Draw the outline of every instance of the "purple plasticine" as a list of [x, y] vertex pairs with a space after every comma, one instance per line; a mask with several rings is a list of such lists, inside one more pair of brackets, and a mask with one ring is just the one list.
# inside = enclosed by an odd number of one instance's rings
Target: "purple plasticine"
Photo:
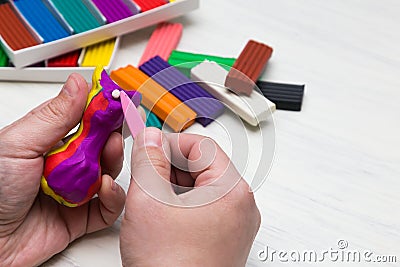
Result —
[[[101, 73], [100, 84], [102, 88], [90, 101], [84, 113], [81, 123], [81, 131], [74, 134], [71, 140], [74, 140], [70, 144], [66, 143], [62, 148], [66, 149], [47, 155], [45, 160], [44, 173], [42, 179], [45, 179], [48, 185], [63, 200], [57, 200], [61, 203], [68, 206], [81, 205], [90, 200], [99, 188], [99, 182], [101, 182], [101, 175], [100, 156], [104, 146], [112, 132], [122, 126], [124, 116], [120, 100], [112, 98], [112, 91], [116, 89], [123, 90], [112, 81], [104, 70]], [[133, 102], [137, 107], [140, 102], [140, 94], [135, 91], [126, 91], [129, 97], [133, 98]], [[95, 90], [95, 84], [92, 90]]]
[[132, 12], [126, 5], [122, 0], [92, 0], [93, 2], [100, 11], [106, 18], [108, 23], [111, 23], [128, 17], [134, 15]]
[[201, 87], [192, 81], [175, 68], [158, 56], [156, 56], [143, 64], [138, 68], [142, 71], [153, 78], [157, 82], [197, 113], [196, 121], [197, 121], [204, 126], [206, 126], [213, 121], [224, 112], [224, 105]]

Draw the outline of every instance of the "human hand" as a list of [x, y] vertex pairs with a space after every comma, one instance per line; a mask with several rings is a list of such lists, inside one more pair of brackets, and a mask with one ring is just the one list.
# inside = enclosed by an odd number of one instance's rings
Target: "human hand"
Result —
[[[155, 128], [148, 128], [136, 138], [132, 154], [132, 177], [121, 227], [120, 246], [123, 266], [244, 266], [260, 224], [260, 215], [249, 187], [239, 174], [226, 154], [211, 140], [202, 136], [186, 134], [163, 134]], [[182, 170], [171, 166], [171, 162], [177, 164]], [[170, 181], [179, 186], [171, 186]]]
[[53, 147], [59, 145], [59, 141], [72, 129], [78, 124], [83, 113], [87, 99], [89, 90], [86, 82], [80, 75], [72, 74], [57, 97], [41, 105], [16, 122], [0, 130], [0, 266], [29, 266], [38, 265], [64, 249], [74, 240], [85, 234], [105, 228], [113, 224], [123, 209], [125, 198], [125, 192], [113, 180], [121, 170], [123, 155], [121, 134], [113, 133], [108, 140], [103, 150], [101, 162], [103, 172], [101, 189], [98, 193], [98, 197], [86, 204], [76, 208], [70, 208], [60, 205], [52, 199], [39, 191], [44, 162], [43, 155]]

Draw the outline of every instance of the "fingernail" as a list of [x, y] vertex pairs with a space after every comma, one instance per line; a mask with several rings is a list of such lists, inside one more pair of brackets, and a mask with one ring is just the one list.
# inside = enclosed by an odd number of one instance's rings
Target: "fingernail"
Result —
[[70, 96], [75, 96], [77, 91], [79, 90], [79, 87], [78, 82], [75, 78], [74, 76], [70, 76], [67, 80], [62, 89], [62, 90]]
[[117, 185], [115, 181], [113, 180], [112, 179], [112, 183], [111, 187], [112, 191], [116, 191], [117, 189]]
[[161, 147], [162, 145], [162, 133], [160, 130], [151, 128], [147, 128], [140, 136], [140, 138], [137, 138], [136, 142], [137, 142], [138, 147]]

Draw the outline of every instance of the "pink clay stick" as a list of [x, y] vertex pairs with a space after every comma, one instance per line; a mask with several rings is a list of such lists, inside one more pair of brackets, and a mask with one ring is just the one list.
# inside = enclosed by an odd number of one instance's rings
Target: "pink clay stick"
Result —
[[164, 22], [160, 23], [154, 31], [150, 38], [143, 54], [140, 60], [139, 65], [141, 65], [150, 59], [158, 55], [159, 56], [166, 61], [167, 61], [170, 55], [174, 49], [176, 49], [180, 40], [182, 35], [183, 27], [181, 23], [174, 23]]

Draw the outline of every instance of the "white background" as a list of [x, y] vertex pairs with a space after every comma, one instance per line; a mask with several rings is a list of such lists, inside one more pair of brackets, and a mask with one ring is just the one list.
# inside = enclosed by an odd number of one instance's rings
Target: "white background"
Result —
[[[275, 250], [294, 251], [314, 250], [319, 253], [330, 248], [337, 249], [337, 241], [342, 238], [348, 242], [350, 250], [369, 250], [382, 255], [396, 255], [400, 262], [400, 124], [400, 29], [400, 2], [396, 0], [341, 0], [331, 1], [309, 0], [252, 0], [248, 1], [228, 0], [202, 0], [200, 9], [176, 20], [184, 24], [184, 34], [178, 48], [182, 50], [216, 55], [236, 57], [249, 39], [265, 42], [274, 48], [274, 53], [263, 76], [263, 80], [306, 83], [306, 93], [302, 112], [277, 111], [274, 115], [276, 143], [275, 160], [268, 178], [261, 188], [256, 192], [256, 199], [262, 214], [262, 225], [248, 261], [249, 266], [306, 266], [310, 263], [281, 263], [277, 260], [262, 262], [257, 259], [257, 252], [265, 246]], [[120, 266], [118, 239], [119, 223], [110, 229], [87, 236], [75, 242], [65, 251], [46, 264], [50, 266]], [[0, 83], [0, 128], [17, 119], [42, 102], [57, 94], [62, 85], [39, 83]], [[136, 65], [154, 27], [125, 36], [114, 64], [113, 69], [130, 64]], [[219, 127], [214, 125], [204, 129], [197, 125], [188, 131], [214, 136], [225, 150], [229, 150], [230, 145]], [[263, 125], [262, 131], [273, 137], [274, 126], [271, 121]], [[126, 167], [118, 180], [126, 187], [128, 172]], [[220, 121], [227, 122], [235, 120], [230, 112], [226, 112]], [[338, 266], [342, 264], [327, 260], [317, 266]], [[371, 263], [364, 266], [391, 266], [387, 264]], [[260, 145], [250, 142], [250, 149], [258, 149]], [[358, 262], [352, 266], [365, 265]]]

